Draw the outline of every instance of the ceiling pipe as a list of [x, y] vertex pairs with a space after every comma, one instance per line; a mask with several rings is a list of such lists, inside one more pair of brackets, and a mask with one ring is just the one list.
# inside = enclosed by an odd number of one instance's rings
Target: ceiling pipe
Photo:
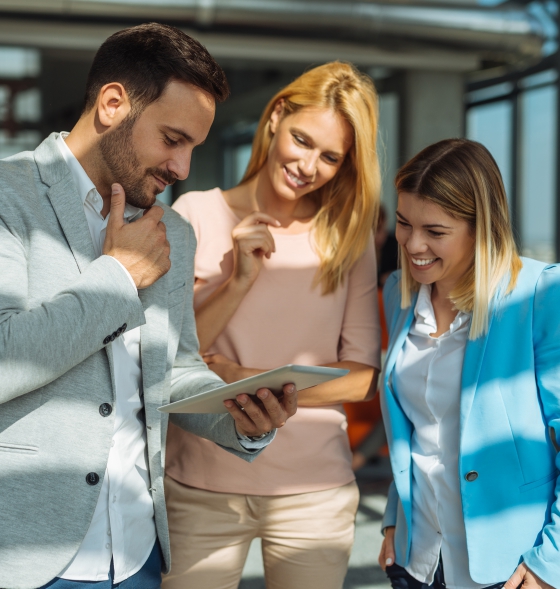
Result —
[[173, 19], [193, 23], [208, 28], [213, 26], [262, 28], [304, 33], [311, 30], [314, 36], [331, 37], [354, 32], [362, 41], [373, 42], [394, 37], [443, 43], [472, 50], [506, 51], [529, 56], [539, 55], [543, 42], [547, 38], [546, 26], [527, 10], [509, 5], [494, 7], [473, 7], [471, 0], [451, 1], [436, 4], [432, 2], [422, 5], [417, 2], [405, 4], [344, 0], [113, 0], [34, 0], [26, 4], [19, 0], [0, 0], [0, 10], [16, 10], [21, 13], [28, 4], [29, 11], [88, 16], [101, 16]]

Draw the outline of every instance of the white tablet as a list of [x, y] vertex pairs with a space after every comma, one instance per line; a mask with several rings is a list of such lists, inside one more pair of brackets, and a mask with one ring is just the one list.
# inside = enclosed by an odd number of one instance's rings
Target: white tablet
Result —
[[350, 370], [337, 368], [293, 365], [287, 365], [240, 381], [163, 406], [158, 408], [159, 411], [167, 413], [227, 413], [223, 400], [233, 399], [240, 394], [255, 394], [260, 388], [267, 388], [277, 394], [281, 393], [284, 384], [294, 383], [298, 391], [341, 377], [347, 374]]

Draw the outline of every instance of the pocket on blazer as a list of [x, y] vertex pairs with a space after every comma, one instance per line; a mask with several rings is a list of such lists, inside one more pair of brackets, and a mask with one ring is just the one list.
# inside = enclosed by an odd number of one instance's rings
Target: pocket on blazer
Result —
[[555, 471], [547, 475], [529, 483], [524, 484], [519, 487], [519, 491], [522, 493], [533, 490], [550, 482], [557, 479], [559, 472]]
[[0, 452], [3, 451], [13, 453], [36, 454], [38, 453], [38, 447], [36, 446], [30, 445], [16, 444], [4, 442], [0, 442]]
[[185, 288], [186, 284], [185, 283], [175, 288], [168, 293], [168, 310], [180, 303], [184, 300], [185, 292]]

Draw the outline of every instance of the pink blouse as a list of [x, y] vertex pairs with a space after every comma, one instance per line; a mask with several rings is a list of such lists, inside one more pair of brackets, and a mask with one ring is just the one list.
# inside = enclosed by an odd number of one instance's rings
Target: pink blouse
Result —
[[[376, 264], [373, 240], [335, 293], [322, 296], [320, 286], [313, 286], [319, 264], [310, 232], [295, 235], [279, 234], [271, 227], [277, 250], [265, 263], [256, 280], [225, 329], [217, 338], [209, 353], [219, 353], [248, 368], [270, 369], [287, 364], [323, 365], [339, 361], [353, 361], [376, 367], [380, 367], [380, 330], [377, 303]], [[183, 484], [211, 491], [255, 495], [282, 495], [324, 490], [348, 484], [355, 478], [350, 466], [351, 455], [346, 431], [347, 421], [341, 404], [318, 407], [299, 407], [296, 415], [278, 432], [275, 440], [251, 465], [210, 442], [170, 425], [167, 450], [167, 474]], [[231, 275], [233, 267], [232, 230], [240, 221], [227, 204], [220, 189], [185, 193], [172, 206], [192, 223], [198, 242], [195, 264], [195, 308]]]

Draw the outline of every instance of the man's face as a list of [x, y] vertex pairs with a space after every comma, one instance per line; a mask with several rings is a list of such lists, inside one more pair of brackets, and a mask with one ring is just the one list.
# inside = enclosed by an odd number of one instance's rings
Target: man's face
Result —
[[111, 176], [110, 183], [117, 182], [123, 186], [127, 202], [134, 206], [146, 209], [153, 205], [157, 195], [163, 191], [167, 185], [184, 179], [188, 176], [193, 148], [205, 140], [214, 118], [215, 110], [215, 99], [207, 92], [191, 84], [180, 81], [171, 81], [159, 99], [148, 106], [137, 116], [130, 114], [114, 129], [102, 135], [100, 142], [100, 151]]

